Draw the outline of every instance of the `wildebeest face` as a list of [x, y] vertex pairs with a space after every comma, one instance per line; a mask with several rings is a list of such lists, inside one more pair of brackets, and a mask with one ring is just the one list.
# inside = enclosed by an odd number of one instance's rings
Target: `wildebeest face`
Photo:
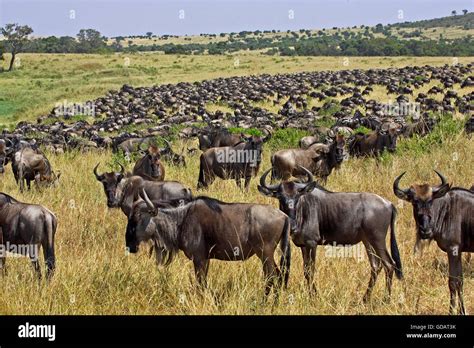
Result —
[[107, 205], [110, 209], [118, 206], [118, 202], [116, 198], [116, 194], [118, 185], [124, 177], [124, 168], [120, 165], [122, 169], [121, 172], [107, 172], [102, 174], [98, 174], [97, 171], [99, 165], [98, 163], [94, 169], [94, 173], [98, 181], [102, 183], [107, 199]]
[[344, 154], [345, 140], [343, 135], [338, 134], [335, 139], [335, 155], [336, 163], [341, 164], [344, 158]]
[[312, 191], [316, 185], [316, 182], [312, 181], [312, 175], [310, 182], [309, 178], [307, 183], [303, 183], [291, 181], [283, 182], [278, 185], [266, 185], [265, 182], [266, 177], [271, 170], [269, 168], [262, 176], [258, 188], [259, 192], [264, 195], [276, 198], [279, 202], [280, 210], [284, 212], [290, 219], [290, 229], [294, 239], [298, 233], [296, 221], [296, 209], [298, 202], [302, 195]]
[[161, 172], [160, 161], [161, 157], [159, 148], [155, 146], [150, 146], [150, 147], [147, 152], [147, 156], [150, 164], [151, 172], [151, 176], [154, 178], [161, 176]]
[[388, 151], [391, 152], [395, 152], [396, 150], [397, 141], [398, 133], [396, 129], [389, 129], [388, 133], [387, 134], [387, 142], [386, 146]]
[[152, 232], [153, 230], [150, 225], [152, 222], [151, 217], [151, 213], [147, 211], [147, 208], [144, 202], [141, 201], [134, 204], [128, 220], [125, 237], [127, 250], [131, 253], [137, 253], [141, 242], [147, 241], [151, 239], [153, 234]]
[[417, 228], [417, 233], [421, 239], [429, 239], [433, 238], [433, 201], [444, 196], [450, 190], [450, 186], [446, 181], [446, 180], [440, 173], [436, 172], [441, 179], [442, 183], [438, 186], [433, 187], [428, 184], [415, 184], [407, 189], [400, 189], [398, 185], [401, 178], [405, 173], [401, 174], [394, 182], [394, 192], [396, 196], [411, 203], [413, 207], [413, 213]]

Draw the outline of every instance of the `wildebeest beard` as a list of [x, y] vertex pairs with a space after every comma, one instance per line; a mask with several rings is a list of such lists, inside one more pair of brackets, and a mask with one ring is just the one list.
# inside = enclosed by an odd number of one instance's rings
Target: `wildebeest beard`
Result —
[[[180, 207], [171, 209], [158, 209], [155, 216], [151, 215], [148, 224], [143, 228], [154, 228], [153, 234], [147, 239], [141, 239], [137, 238], [137, 230], [138, 226], [134, 219], [129, 219], [126, 232], [126, 244], [132, 254], [137, 252], [139, 243], [151, 240], [157, 254], [157, 262], [162, 265], [168, 266], [179, 251], [179, 244], [178, 240], [179, 232], [184, 226], [183, 222], [189, 210], [193, 203], [192, 202]], [[139, 207], [135, 208], [146, 210], [147, 206], [142, 202]]]

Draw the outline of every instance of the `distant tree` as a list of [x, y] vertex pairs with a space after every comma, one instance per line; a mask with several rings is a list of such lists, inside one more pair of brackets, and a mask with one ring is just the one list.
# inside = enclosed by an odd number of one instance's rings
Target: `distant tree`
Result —
[[97, 52], [101, 50], [106, 48], [106, 38], [102, 36], [100, 32], [94, 29], [81, 29], [77, 35], [80, 53], [90, 53]]
[[152, 39], [151, 38], [153, 34], [152, 32], [147, 32], [146, 35], [148, 39]]
[[8, 71], [12, 71], [13, 69], [15, 59], [17, 54], [22, 50], [24, 46], [29, 40], [28, 36], [33, 32], [33, 29], [27, 25], [23, 26], [14, 23], [12, 24], [7, 24], [2, 28], [0, 29], [0, 33], [4, 36], [5, 40], [5, 44], [6, 48], [12, 55]]
[[457, 11], [455, 10], [454, 9], [451, 13], [451, 15], [456, 16], [457, 15]]
[[463, 9], [462, 11], [465, 16], [468, 12], [468, 10], [467, 9]]

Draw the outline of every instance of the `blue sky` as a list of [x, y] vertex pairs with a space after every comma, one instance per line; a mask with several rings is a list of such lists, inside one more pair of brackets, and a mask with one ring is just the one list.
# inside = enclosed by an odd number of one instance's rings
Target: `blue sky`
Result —
[[[474, 11], [473, 0], [300, 0], [159, 0], [18, 0], [0, 0], [0, 26], [6, 23], [15, 22], [32, 26], [36, 35], [41, 36], [54, 35], [58, 36], [67, 35], [74, 36], [81, 28], [93, 28], [108, 36], [143, 34], [150, 31], [156, 34], [174, 34], [178, 35], [206, 33], [215, 33], [248, 30], [266, 30], [273, 29], [288, 30], [339, 27], [358, 25], [372, 25], [433, 18], [449, 15], [453, 9], [460, 13], [464, 9]], [[398, 18], [401, 13], [404, 19]]]

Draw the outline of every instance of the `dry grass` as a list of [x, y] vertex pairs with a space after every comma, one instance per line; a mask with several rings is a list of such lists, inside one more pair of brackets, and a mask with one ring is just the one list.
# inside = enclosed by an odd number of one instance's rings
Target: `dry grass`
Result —
[[[391, 184], [395, 176], [404, 170], [409, 170], [404, 185], [413, 181], [435, 180], [432, 170], [436, 158], [438, 168], [456, 185], [469, 186], [474, 180], [472, 176], [474, 139], [469, 140], [460, 135], [445, 140], [443, 146], [433, 148], [431, 154], [416, 158], [401, 154], [387, 158], [382, 165], [373, 160], [351, 159], [329, 179], [328, 187], [335, 191], [366, 191], [376, 193], [393, 201], [399, 208], [397, 236], [405, 274], [404, 282], [395, 281], [391, 303], [384, 302], [385, 287], [383, 274], [379, 277], [372, 301], [364, 305], [361, 300], [369, 279], [369, 268], [365, 253], [360, 262], [351, 257], [341, 258], [329, 257], [329, 247], [320, 247], [317, 259], [317, 276], [318, 296], [311, 298], [306, 290], [300, 253], [294, 245], [289, 289], [283, 291], [279, 304], [264, 303], [261, 263], [256, 257], [244, 262], [230, 262], [212, 261], [209, 274], [209, 289], [201, 296], [195, 291], [192, 264], [182, 253], [167, 269], [159, 269], [143, 250], [137, 255], [126, 255], [124, 238], [126, 219], [119, 210], [111, 210], [106, 207], [102, 188], [92, 175], [92, 167], [98, 162], [107, 163], [111, 157], [110, 153], [92, 153], [61, 156], [50, 156], [53, 166], [63, 172], [59, 187], [41, 191], [33, 190], [20, 195], [9, 166], [0, 186], [1, 191], [9, 193], [23, 201], [41, 203], [56, 213], [59, 223], [56, 240], [57, 260], [57, 271], [50, 285], [37, 282], [27, 258], [7, 258], [8, 273], [2, 282], [2, 296], [0, 300], [0, 313], [5, 314], [271, 314], [445, 314], [448, 308], [448, 297], [446, 256], [435, 245], [431, 245], [422, 256], [414, 256], [412, 252], [415, 236], [411, 208], [405, 203], [402, 207], [391, 191]], [[216, 181], [205, 194], [227, 201], [243, 201], [276, 205], [276, 201], [259, 195], [254, 179], [249, 193], [240, 192], [233, 181]], [[198, 171], [198, 154], [188, 159], [187, 169], [168, 168], [168, 179], [176, 179], [193, 188], [196, 184]], [[471, 265], [464, 266], [465, 280], [465, 299], [468, 312], [474, 312], [474, 271]], [[263, 168], [269, 167], [269, 150], [265, 154]], [[453, 160], [453, 152], [458, 153], [458, 160]]]

